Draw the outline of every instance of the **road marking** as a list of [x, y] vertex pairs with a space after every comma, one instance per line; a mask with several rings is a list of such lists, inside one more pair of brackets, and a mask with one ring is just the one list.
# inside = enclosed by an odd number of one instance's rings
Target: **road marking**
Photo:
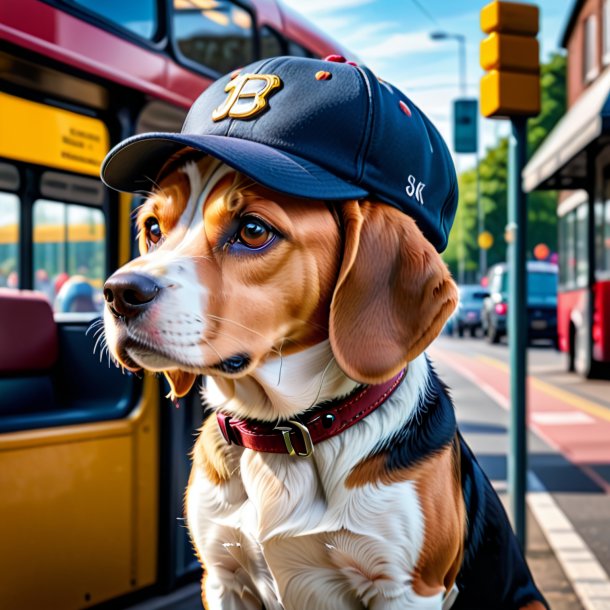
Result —
[[578, 411], [540, 411], [530, 413], [530, 420], [537, 424], [553, 426], [577, 425], [586, 424], [595, 424], [595, 419], [585, 413]]
[[[610, 409], [580, 396], [551, 385], [535, 377], [529, 376], [530, 381], [534, 387], [544, 392], [553, 397], [563, 401], [580, 410], [610, 422]], [[507, 372], [509, 369], [508, 365], [496, 359], [486, 356], [481, 355], [476, 358], [496, 368]]]
[[498, 494], [507, 493], [508, 493], [508, 484], [506, 480], [500, 480], [496, 479], [491, 481], [492, 485], [494, 489]]
[[[566, 576], [571, 583], [585, 610], [610, 610], [610, 579], [602, 566], [543, 484], [533, 472], [528, 471], [528, 485], [529, 491], [526, 495], [527, 504], [552, 549]], [[478, 387], [502, 408], [507, 409], [510, 404], [507, 398], [486, 383], [482, 382], [467, 368], [446, 357], [440, 355], [439, 359]], [[494, 361], [494, 365], [499, 364], [504, 371], [508, 368], [502, 362]], [[484, 357], [480, 359], [493, 360]], [[539, 435], [546, 439], [545, 435]]]
[[528, 506], [548, 541], [567, 577], [570, 581], [583, 606], [587, 610], [608, 610], [610, 606], [610, 579], [602, 566], [581, 537], [575, 530], [570, 522], [543, 484], [531, 470], [528, 474], [529, 487], [536, 490], [527, 494], [527, 502]]

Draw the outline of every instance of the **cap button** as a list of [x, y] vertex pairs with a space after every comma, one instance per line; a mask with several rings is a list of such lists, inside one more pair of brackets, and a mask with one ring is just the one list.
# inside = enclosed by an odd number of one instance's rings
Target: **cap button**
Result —
[[315, 77], [318, 80], [329, 80], [332, 78], [332, 74], [330, 72], [326, 71], [320, 71], [316, 72]]
[[324, 61], [326, 61], [338, 63], [346, 63], [346, 58], [340, 55], [336, 54], [331, 54], [324, 58]]
[[399, 100], [399, 106], [403, 113], [410, 117], [412, 113], [407, 104], [401, 100]]

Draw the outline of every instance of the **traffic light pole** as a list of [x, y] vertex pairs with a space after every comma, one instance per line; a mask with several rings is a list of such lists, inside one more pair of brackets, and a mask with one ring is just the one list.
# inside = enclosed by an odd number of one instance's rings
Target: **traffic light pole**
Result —
[[480, 240], [485, 228], [485, 214], [483, 204], [481, 197], [480, 170], [480, 157], [479, 157], [478, 148], [475, 156], [476, 168], [476, 189], [477, 211], [477, 222], [479, 253], [479, 282], [486, 275], [487, 269], [487, 248], [481, 246]]
[[509, 489], [515, 533], [522, 550], [525, 550], [526, 538], [526, 519], [525, 504], [527, 461], [526, 417], [527, 325], [526, 231], [527, 225], [527, 215], [526, 196], [522, 189], [521, 180], [522, 171], [525, 164], [527, 144], [526, 133], [527, 117], [514, 117], [511, 122], [508, 206], [508, 230], [510, 235], [509, 254], [509, 282], [508, 333], [510, 352], [511, 406], [510, 417], [510, 447], [508, 469]]

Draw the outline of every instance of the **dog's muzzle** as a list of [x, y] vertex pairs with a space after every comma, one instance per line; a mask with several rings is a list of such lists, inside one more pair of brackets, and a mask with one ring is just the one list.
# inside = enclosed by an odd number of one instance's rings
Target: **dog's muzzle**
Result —
[[154, 279], [144, 274], [132, 272], [120, 272], [112, 275], [105, 283], [103, 292], [106, 303], [109, 309], [114, 316], [121, 319], [134, 318], [143, 313], [153, 303], [160, 293], [161, 288]]

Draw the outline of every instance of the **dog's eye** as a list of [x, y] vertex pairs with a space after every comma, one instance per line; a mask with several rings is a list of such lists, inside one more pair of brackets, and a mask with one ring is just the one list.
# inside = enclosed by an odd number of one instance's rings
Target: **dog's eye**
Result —
[[145, 222], [144, 226], [146, 234], [146, 239], [149, 244], [157, 244], [161, 239], [163, 235], [158, 221], [155, 217], [149, 217]]
[[262, 221], [255, 217], [252, 216], [243, 218], [236, 236], [236, 241], [251, 249], [259, 249], [270, 243], [275, 238], [275, 233]]

